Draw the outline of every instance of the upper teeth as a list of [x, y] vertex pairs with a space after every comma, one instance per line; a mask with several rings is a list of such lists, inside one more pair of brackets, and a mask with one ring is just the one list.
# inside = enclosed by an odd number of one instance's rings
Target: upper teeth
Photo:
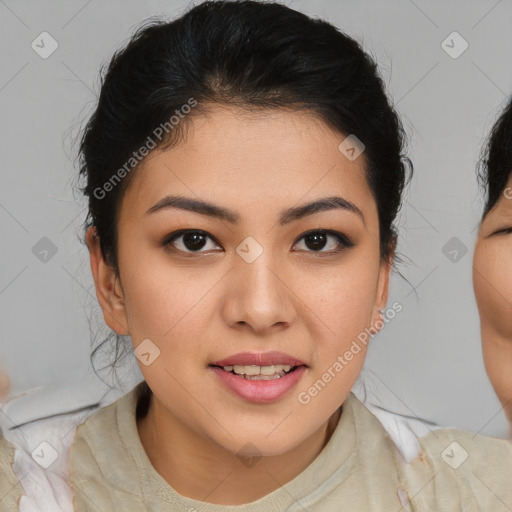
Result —
[[283, 371], [287, 372], [293, 367], [290, 365], [273, 365], [267, 366], [245, 365], [235, 365], [233, 366], [225, 366], [222, 368], [226, 371], [233, 371], [237, 374], [254, 375], [272, 375]]

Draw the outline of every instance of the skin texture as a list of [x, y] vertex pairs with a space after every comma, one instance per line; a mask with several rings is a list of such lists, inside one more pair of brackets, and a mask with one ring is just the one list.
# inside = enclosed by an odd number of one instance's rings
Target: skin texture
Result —
[[498, 202], [482, 221], [475, 247], [473, 263], [473, 284], [480, 317], [483, 354], [487, 373], [504, 408], [508, 419], [512, 424], [512, 194], [512, 177], [510, 177], [506, 187]]
[[[103, 259], [92, 227], [87, 234], [92, 272], [106, 323], [120, 334], [130, 334], [135, 348], [147, 337], [162, 351], [150, 366], [138, 365], [154, 394], [147, 416], [137, 424], [141, 441], [155, 469], [182, 495], [211, 503], [235, 505], [255, 501], [294, 478], [314, 460], [326, 444], [339, 419], [339, 409], [362, 368], [367, 349], [363, 348], [307, 406], [299, 402], [297, 394], [308, 389], [351, 345], [359, 333], [378, 322], [387, 301], [391, 261], [380, 260], [378, 208], [364, 176], [364, 155], [351, 162], [337, 148], [345, 136], [331, 129], [311, 114], [271, 110], [251, 112], [216, 106], [191, 121], [185, 140], [166, 152], [154, 152], [147, 156], [123, 199], [119, 219], [119, 279]], [[209, 363], [239, 352], [278, 350], [302, 359], [309, 367], [295, 388], [272, 404], [253, 404], [231, 393], [208, 367]], [[167, 194], [198, 198], [238, 212], [240, 220], [235, 224], [190, 211], [169, 209], [145, 216], [145, 212]], [[354, 203], [364, 214], [364, 222], [356, 213], [341, 209], [318, 212], [281, 227], [277, 221], [281, 210], [337, 195]], [[200, 255], [184, 245], [182, 236], [164, 248], [159, 242], [172, 232], [184, 228], [205, 230], [213, 239], [207, 238]], [[330, 236], [319, 250], [302, 235], [313, 229], [331, 229], [346, 235], [355, 245], [346, 249]], [[263, 253], [252, 263], [245, 262], [235, 249], [249, 235], [263, 247]], [[236, 453], [264, 456], [249, 468]], [[257, 450], [244, 448], [249, 441]]]

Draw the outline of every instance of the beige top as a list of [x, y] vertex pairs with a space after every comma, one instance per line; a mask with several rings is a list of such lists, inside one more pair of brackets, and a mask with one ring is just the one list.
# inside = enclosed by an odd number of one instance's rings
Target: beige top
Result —
[[15, 475], [12, 469], [14, 458], [15, 449], [5, 438], [0, 436], [0, 512], [17, 512], [19, 501], [23, 493], [23, 488], [17, 477]]
[[[214, 505], [187, 498], [177, 493], [153, 468], [139, 439], [136, 423], [136, 407], [143, 389], [144, 381], [116, 402], [100, 409], [85, 420], [78, 418], [74, 424], [79, 425], [74, 438], [68, 435], [69, 444], [57, 445], [58, 435], [71, 434], [69, 425], [62, 421], [51, 426], [52, 432], [39, 427], [64, 456], [62, 468], [55, 463], [44, 471], [30, 457], [31, 448], [11, 438], [17, 450], [5, 439], [0, 439], [0, 512], [37, 511], [70, 511], [72, 499], [76, 512], [94, 511], [153, 512], [164, 510], [190, 512], [261, 512], [265, 511], [310, 512], [336, 512], [345, 507], [352, 512], [371, 512], [482, 511], [489, 512], [512, 511], [512, 444], [508, 441], [484, 437], [454, 429], [437, 429], [422, 437], [412, 434], [413, 442], [420, 447], [419, 454], [409, 464], [405, 461], [378, 419], [351, 393], [345, 402], [341, 418], [330, 440], [315, 460], [300, 474], [282, 487], [249, 504], [237, 506]], [[76, 491], [74, 497], [65, 474], [70, 465], [70, 481]], [[27, 485], [33, 480], [38, 484], [33, 489]]]
[[282, 487], [251, 503], [233, 506], [209, 504], [180, 495], [153, 468], [138, 435], [135, 413], [138, 399], [144, 389], [142, 382], [119, 400], [95, 413], [78, 427], [72, 448], [70, 480], [75, 492], [74, 503], [76, 512], [158, 512], [162, 511], [239, 512], [339, 512], [340, 508], [354, 512], [411, 512], [476, 511], [495, 512], [512, 510], [512, 445], [509, 441], [485, 437], [454, 429], [438, 429], [419, 439], [421, 450], [420, 455], [410, 463], [406, 463], [380, 423], [352, 393], [344, 403], [341, 418], [329, 441], [314, 461], [301, 473]]

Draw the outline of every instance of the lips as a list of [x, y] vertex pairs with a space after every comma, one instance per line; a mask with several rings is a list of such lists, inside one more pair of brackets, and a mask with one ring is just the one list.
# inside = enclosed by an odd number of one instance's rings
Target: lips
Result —
[[[210, 365], [209, 369], [223, 386], [234, 394], [246, 401], [258, 404], [266, 404], [276, 402], [288, 395], [291, 391], [300, 381], [308, 370], [306, 365], [293, 366], [290, 371], [286, 372], [281, 376], [267, 379], [261, 375], [256, 381], [246, 375], [240, 375], [226, 369], [237, 365], [226, 365], [224, 366]], [[220, 363], [236, 361], [262, 361], [263, 354], [258, 355], [256, 359], [253, 352], [248, 360], [246, 354], [241, 358], [237, 355], [215, 363]], [[273, 361], [284, 361], [290, 363], [301, 362], [301, 361], [285, 354], [277, 355], [274, 353], [270, 360]], [[251, 365], [241, 365], [242, 367], [251, 368]], [[268, 367], [273, 365], [262, 365]], [[285, 357], [285, 359], [280, 359], [280, 357]]]
[[209, 366], [217, 366], [221, 367], [239, 365], [244, 366], [248, 366], [252, 365], [257, 366], [285, 365], [296, 366], [307, 366], [305, 362], [286, 353], [274, 351], [269, 351], [267, 352], [246, 352], [235, 354], [224, 359], [212, 362]]

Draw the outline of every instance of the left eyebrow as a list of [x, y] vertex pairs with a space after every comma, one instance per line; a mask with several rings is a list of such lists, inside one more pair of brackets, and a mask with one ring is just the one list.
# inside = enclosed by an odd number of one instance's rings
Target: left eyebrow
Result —
[[[239, 221], [240, 217], [239, 213], [226, 208], [202, 200], [178, 196], [167, 195], [146, 211], [145, 215], [151, 214], [161, 210], [175, 208], [189, 211], [225, 220], [235, 225]], [[353, 203], [339, 196], [334, 196], [319, 199], [301, 206], [293, 207], [283, 210], [280, 214], [278, 223], [282, 226], [305, 217], [319, 212], [340, 209], [351, 212], [359, 216], [365, 225], [365, 219], [361, 210]]]

